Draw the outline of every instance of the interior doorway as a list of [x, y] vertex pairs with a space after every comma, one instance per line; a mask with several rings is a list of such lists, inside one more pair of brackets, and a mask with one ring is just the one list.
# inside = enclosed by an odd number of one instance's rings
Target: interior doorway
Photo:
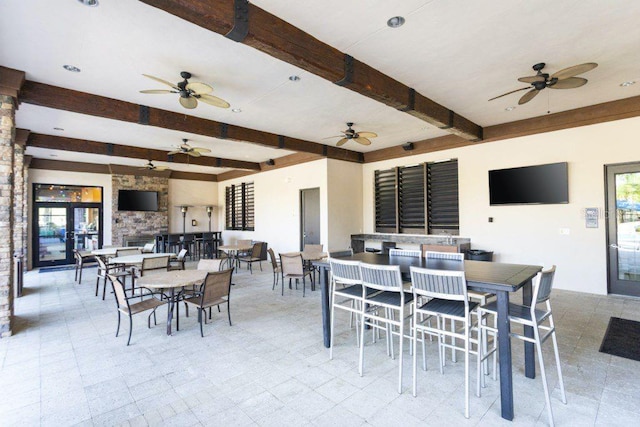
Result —
[[607, 230], [608, 267], [609, 279], [608, 287], [609, 293], [636, 296], [640, 296], [640, 163], [627, 163], [629, 164], [609, 165], [605, 166], [606, 176]]
[[301, 217], [301, 222], [300, 226], [301, 230], [301, 234], [300, 250], [303, 250], [305, 244], [320, 244], [320, 189], [318, 188], [300, 190]]

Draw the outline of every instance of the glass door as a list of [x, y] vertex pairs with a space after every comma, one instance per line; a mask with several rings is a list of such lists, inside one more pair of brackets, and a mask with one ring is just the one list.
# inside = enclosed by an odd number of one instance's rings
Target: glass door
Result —
[[40, 204], [36, 209], [35, 226], [34, 235], [37, 239], [34, 252], [34, 265], [38, 267], [41, 266], [67, 264], [69, 257], [67, 246], [67, 239], [68, 209], [64, 206], [44, 204]]
[[609, 280], [609, 293], [640, 296], [640, 163], [610, 166], [606, 166], [607, 192], [607, 208], [608, 212], [607, 221]]
[[89, 251], [102, 247], [102, 187], [87, 187], [46, 184], [34, 184], [33, 190], [34, 198], [33, 225], [33, 267], [39, 267], [71, 264], [75, 262], [72, 250]]

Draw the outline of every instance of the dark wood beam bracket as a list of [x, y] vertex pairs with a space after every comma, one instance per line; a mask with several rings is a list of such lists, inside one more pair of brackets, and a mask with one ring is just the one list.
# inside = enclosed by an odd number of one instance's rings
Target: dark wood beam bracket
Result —
[[344, 77], [340, 80], [333, 83], [339, 86], [346, 86], [353, 82], [353, 78], [354, 66], [353, 67], [354, 58], [346, 53], [344, 56]]
[[234, 27], [224, 36], [236, 42], [241, 42], [245, 39], [249, 32], [249, 8], [247, 0], [234, 0]]

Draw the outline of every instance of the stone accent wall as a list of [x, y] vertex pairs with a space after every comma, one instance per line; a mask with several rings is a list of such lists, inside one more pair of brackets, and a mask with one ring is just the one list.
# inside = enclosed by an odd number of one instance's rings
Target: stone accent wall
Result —
[[[168, 177], [142, 176], [112, 174], [112, 245], [123, 245], [124, 236], [139, 235], [154, 235], [168, 232], [168, 193], [169, 181]], [[150, 191], [157, 191], [159, 195], [159, 212], [117, 211], [118, 192], [120, 189]]]
[[26, 216], [24, 216], [24, 202], [25, 198], [24, 187], [24, 158], [25, 146], [14, 142], [14, 163], [13, 167], [14, 171], [14, 225], [13, 229], [14, 249], [14, 253], [21, 256], [26, 254], [26, 246], [23, 246], [24, 239], [23, 237], [24, 227], [26, 223]]
[[14, 192], [13, 155], [15, 135], [15, 107], [13, 98], [5, 95], [0, 95], [0, 338], [11, 336], [12, 332], [11, 323], [13, 312], [13, 294], [14, 266], [13, 254], [14, 250], [12, 227], [13, 227], [13, 202]]

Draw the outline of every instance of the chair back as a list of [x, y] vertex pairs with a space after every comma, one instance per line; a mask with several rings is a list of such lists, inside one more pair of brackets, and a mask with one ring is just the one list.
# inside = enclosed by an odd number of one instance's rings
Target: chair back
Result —
[[155, 243], [148, 243], [146, 244], [145, 244], [142, 250], [143, 253], [153, 253], [155, 248]]
[[207, 273], [201, 289], [202, 293], [201, 302], [201, 306], [205, 306], [216, 302], [225, 297], [229, 297], [231, 285], [233, 268], [221, 271]]
[[214, 271], [220, 271], [220, 268], [223, 260], [221, 259], [202, 259], [200, 260], [199, 260], [196, 268], [197, 270]]
[[536, 302], [536, 304], [541, 303], [547, 301], [550, 297], [551, 292], [556, 268], [555, 264], [550, 269], [542, 271], [536, 276], [536, 283], [532, 300]]
[[80, 250], [74, 249], [73, 248], [74, 259], [75, 257], [76, 264], [81, 265], [83, 261], [82, 256], [79, 251]]
[[273, 269], [275, 270], [279, 267], [278, 264], [274, 251], [270, 248], [267, 249], [272, 266]]
[[462, 301], [467, 301], [467, 286], [464, 271], [455, 271], [420, 268], [411, 266], [410, 268], [412, 287], [414, 293], [428, 297], [433, 298]]
[[360, 266], [360, 261], [346, 260], [341, 260], [330, 258], [329, 260], [332, 276], [336, 282], [344, 284], [362, 284], [362, 278]]
[[177, 234], [169, 234], [166, 239], [167, 243], [171, 244], [175, 244], [179, 242], [181, 236]]
[[408, 257], [419, 258], [422, 256], [422, 252], [419, 250], [406, 250], [402, 249], [390, 248], [389, 251], [389, 255], [392, 256], [404, 256]]
[[169, 255], [165, 256], [159, 257], [154, 257], [144, 258], [142, 262], [140, 273], [141, 276], [150, 271], [157, 270], [167, 270], [169, 265]]
[[188, 234], [184, 234], [183, 238], [183, 242], [187, 243], [191, 243], [194, 242], [195, 238], [195, 235], [191, 233], [186, 233]]
[[299, 254], [293, 255], [280, 254], [282, 273], [285, 275], [291, 274], [296, 275], [303, 275], [304, 273], [303, 262], [302, 255]]
[[313, 253], [323, 252], [323, 245], [321, 244], [305, 244], [304, 247], [303, 251], [306, 252], [315, 252]]
[[464, 261], [464, 253], [443, 252], [429, 251], [424, 251], [424, 256], [426, 260], [433, 259], [445, 260], [460, 261]]
[[362, 284], [366, 287], [384, 291], [395, 292], [400, 292], [403, 288], [403, 284], [399, 265], [377, 265], [364, 263], [360, 263], [360, 267], [362, 280]]
[[345, 257], [352, 256], [353, 254], [353, 249], [349, 248], [350, 249], [332, 251], [329, 253], [329, 257], [334, 258]]
[[108, 268], [104, 259], [102, 256], [95, 256], [96, 260], [98, 264], [97, 275], [100, 277], [104, 278]]
[[128, 301], [126, 297], [124, 285], [120, 282], [119, 278], [113, 275], [109, 274], [108, 277], [112, 285], [118, 308], [128, 307], [129, 305]]
[[133, 255], [137, 255], [141, 253], [141, 249], [139, 248], [125, 248], [121, 249], [117, 249], [116, 252], [116, 257], [126, 256]]
[[263, 242], [257, 242], [253, 244], [253, 247], [251, 253], [251, 258], [255, 258], [260, 259], [261, 254], [263, 245]]
[[252, 246], [252, 240], [248, 240], [244, 239], [246, 240], [237, 240], [237, 245], [239, 246], [248, 247]]
[[187, 249], [181, 249], [178, 254], [176, 259], [179, 261], [183, 261], [184, 260], [187, 253], [188, 252]]

